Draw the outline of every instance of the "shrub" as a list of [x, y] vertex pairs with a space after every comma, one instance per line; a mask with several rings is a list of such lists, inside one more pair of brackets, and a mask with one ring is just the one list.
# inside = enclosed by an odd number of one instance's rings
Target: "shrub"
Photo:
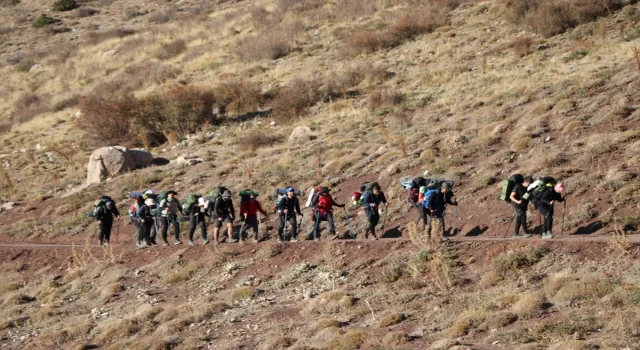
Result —
[[136, 33], [134, 29], [120, 28], [111, 29], [106, 31], [98, 32], [89, 32], [85, 37], [86, 42], [92, 45], [95, 45], [106, 40], [114, 38], [121, 38], [132, 35]]
[[469, 311], [461, 315], [448, 330], [447, 332], [449, 336], [454, 338], [461, 337], [467, 335], [470, 330], [477, 327], [485, 320], [486, 316], [485, 314], [473, 311]]
[[623, 0], [568, 0], [564, 1], [546, 0], [539, 1], [523, 0], [503, 0], [506, 18], [515, 24], [524, 23], [535, 31], [545, 36], [550, 37], [564, 32], [568, 29], [575, 27], [580, 24], [594, 21], [599, 17], [607, 15], [612, 11], [622, 8], [627, 2]]
[[519, 36], [512, 40], [511, 45], [512, 48], [516, 57], [523, 57], [528, 55], [530, 47], [533, 43], [533, 39], [529, 37]]
[[283, 141], [283, 137], [280, 135], [267, 135], [263, 132], [259, 131], [253, 131], [243, 136], [236, 138], [235, 142], [241, 150], [254, 152], [260, 148], [266, 146], [270, 146], [276, 143], [279, 143]]
[[44, 14], [43, 14], [31, 23], [34, 28], [41, 28], [45, 26], [61, 22], [61, 20], [55, 18], [49, 17]]
[[274, 60], [287, 56], [292, 50], [292, 46], [290, 41], [292, 36], [283, 29], [282, 30], [272, 31], [252, 36], [239, 40], [236, 47], [236, 53], [242, 60], [249, 61], [256, 61], [265, 59]]
[[260, 87], [256, 84], [246, 80], [234, 80], [230, 81], [227, 81], [216, 87], [215, 92], [220, 105], [224, 106], [224, 110], [234, 110], [239, 116], [241, 113], [253, 111], [263, 102], [263, 96]]
[[163, 44], [155, 53], [155, 57], [161, 60], [167, 60], [175, 57], [179, 55], [186, 50], [187, 47], [185, 41], [181, 39], [179, 39]]
[[75, 0], [57, 0], [54, 4], [52, 8], [53, 11], [69, 11], [74, 9], [78, 6]]
[[376, 328], [384, 328], [392, 326], [401, 322], [406, 318], [404, 314], [400, 313], [391, 313], [381, 318], [376, 326]]
[[78, 8], [75, 12], [74, 14], [76, 17], [83, 18], [92, 16], [98, 13], [99, 13], [99, 11], [95, 9], [91, 8]]
[[506, 276], [511, 273], [516, 272], [525, 267], [531, 266], [538, 262], [547, 252], [546, 248], [537, 247], [531, 249], [527, 252], [523, 251], [516, 251], [507, 253], [497, 258], [494, 262], [494, 270], [502, 276]]
[[232, 297], [233, 301], [240, 301], [253, 298], [257, 293], [257, 291], [255, 288], [248, 286], [244, 286], [236, 289], [233, 293]]
[[321, 100], [320, 87], [320, 83], [316, 80], [312, 80], [294, 79], [291, 84], [278, 92], [272, 104], [272, 115], [279, 123], [290, 123], [307, 113], [309, 107], [314, 105]]
[[545, 300], [544, 296], [540, 293], [535, 294], [526, 294], [522, 295], [518, 301], [513, 305], [512, 310], [519, 318], [527, 318], [534, 317], [541, 313], [543, 309]]
[[49, 110], [49, 100], [48, 96], [43, 96], [29, 92], [21, 95], [14, 104], [14, 111], [11, 117], [12, 121], [18, 123], [27, 122], [36, 116]]

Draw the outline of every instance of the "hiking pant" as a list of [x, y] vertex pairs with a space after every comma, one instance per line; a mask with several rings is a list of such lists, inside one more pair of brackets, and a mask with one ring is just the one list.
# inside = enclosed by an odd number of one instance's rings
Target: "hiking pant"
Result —
[[151, 244], [151, 232], [153, 228], [154, 224], [153, 220], [152, 219], [148, 219], [144, 221], [146, 222], [141, 223], [138, 237], [138, 241], [139, 243], [146, 242], [147, 244]]
[[112, 228], [113, 222], [111, 221], [105, 221], [103, 220], [99, 225], [100, 232], [99, 237], [100, 244], [101, 244], [106, 241], [108, 244], [110, 240], [110, 236]]
[[418, 203], [414, 205], [418, 209], [419, 215], [417, 222], [418, 221], [422, 220], [422, 221], [424, 225], [427, 225], [427, 216], [425, 208], [421, 203]]
[[243, 239], [243, 236], [246, 236], [246, 232], [247, 232], [249, 228], [252, 228], [254, 233], [254, 239], [258, 241], [259, 231], [259, 224], [258, 220], [257, 215], [255, 216], [250, 216], [246, 217], [245, 221], [244, 221], [239, 234], [239, 239]]
[[175, 238], [175, 241], [180, 241], [180, 225], [177, 220], [177, 216], [173, 215], [170, 215], [161, 217], [162, 227], [162, 238], [164, 243], [168, 243], [167, 238], [168, 231], [170, 225], [173, 226]]
[[[430, 213], [426, 215], [427, 217], [427, 230], [430, 237], [432, 233], [432, 224], [433, 220], [437, 220], [439, 223], [441, 227], [442, 232], [442, 236], [445, 236], [445, 221], [443, 216], [438, 213]], [[425, 212], [427, 211], [426, 209]]]
[[538, 209], [540, 213], [544, 217], [543, 228], [544, 228], [543, 232], [552, 232], [553, 224], [554, 207], [553, 206], [547, 207], [543, 206], [539, 206]]
[[207, 229], [206, 220], [204, 217], [196, 216], [191, 216], [189, 221], [190, 225], [188, 236], [189, 237], [189, 241], [193, 241], [193, 237], [196, 230], [196, 227], [199, 226], [201, 230], [201, 236], [204, 242], [205, 241], [207, 240]]
[[527, 224], [527, 213], [526, 206], [523, 206], [519, 204], [515, 203], [512, 202], [512, 205], [515, 211], [515, 222], [514, 235], [518, 235], [520, 231], [520, 228], [522, 228], [524, 233], [528, 233]]
[[318, 211], [315, 217], [314, 216], [315, 222], [313, 233], [314, 238], [315, 237], [319, 237], [320, 225], [320, 224], [323, 219], [327, 221], [329, 226], [329, 234], [334, 235], [336, 234], [333, 215], [332, 211], [325, 212], [324, 214]]
[[150, 233], [148, 237], [149, 241], [153, 243], [154, 244], [156, 244], [156, 239], [158, 231], [159, 220], [157, 220], [157, 217], [154, 217], [152, 221], [152, 223]]
[[[294, 214], [290, 216], [280, 212], [279, 216], [280, 224], [278, 230], [278, 234], [281, 239], [285, 241], [286, 237], [284, 237], [284, 231], [286, 223], [286, 221], [288, 221], [291, 227], [291, 238], [296, 239], [297, 237], [297, 219], [295, 214]], [[286, 216], [286, 220], [285, 222], [285, 218]]]
[[369, 224], [365, 232], [365, 234], [369, 232], [370, 232], [375, 235], [375, 229], [379, 221], [380, 217], [379, 212], [376, 210], [370, 207], [366, 208], [365, 209], [365, 213], [367, 217]]

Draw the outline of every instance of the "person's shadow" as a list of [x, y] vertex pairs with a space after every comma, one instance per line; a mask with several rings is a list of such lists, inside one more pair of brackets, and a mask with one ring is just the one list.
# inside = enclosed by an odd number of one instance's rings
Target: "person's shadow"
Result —
[[465, 234], [462, 234], [462, 232], [459, 233], [460, 236], [469, 237], [476, 237], [481, 235], [487, 231], [488, 230], [488, 226], [481, 227], [479, 226], [475, 226], [475, 227]]
[[605, 226], [603, 222], [599, 220], [597, 221], [592, 223], [586, 226], [580, 227], [576, 230], [574, 234], [577, 235], [585, 235], [592, 234], [598, 231], [604, 227]]
[[402, 237], [402, 233], [399, 229], [399, 227], [395, 227], [395, 228], [388, 229], [381, 233], [380, 238], [398, 238]]

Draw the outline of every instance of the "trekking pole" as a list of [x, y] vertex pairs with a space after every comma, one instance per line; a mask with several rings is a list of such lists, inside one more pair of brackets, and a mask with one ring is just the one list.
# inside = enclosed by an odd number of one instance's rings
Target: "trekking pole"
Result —
[[566, 201], [567, 203], [566, 195], [563, 200], [563, 208], [562, 217], [561, 230], [560, 235], [563, 235], [565, 220], [565, 219]]
[[381, 239], [383, 235], [384, 237], [385, 232], [386, 219], [387, 217], [388, 207], [388, 205], [386, 209], [385, 207], [383, 218], [382, 229], [380, 237]]
[[505, 232], [504, 236], [502, 237], [506, 238], [511, 225], [515, 219], [517, 214], [514, 213], [513, 217], [512, 218], [509, 222], [509, 224], [506, 231]]
[[458, 205], [456, 205], [456, 231], [454, 233], [455, 237], [456, 236], [460, 233], [459, 218], [458, 209]]
[[241, 228], [239, 232], [239, 240], [242, 241], [243, 233], [243, 232], [246, 227], [246, 223], [247, 217], [246, 215], [243, 221], [243, 225], [242, 223]]
[[119, 242], [118, 238], [119, 236], [120, 220], [120, 218], [118, 218], [118, 223], [116, 233], [116, 244], [120, 243]]
[[345, 207], [343, 207], [344, 213], [345, 211], [345, 216], [347, 220], [349, 228], [350, 234], [350, 235], [354, 240], [355, 238], [355, 236], [348, 213]]
[[544, 228], [542, 224], [542, 215], [543, 214], [539, 213], [539, 219], [540, 235], [542, 235], [542, 230], [543, 232]]

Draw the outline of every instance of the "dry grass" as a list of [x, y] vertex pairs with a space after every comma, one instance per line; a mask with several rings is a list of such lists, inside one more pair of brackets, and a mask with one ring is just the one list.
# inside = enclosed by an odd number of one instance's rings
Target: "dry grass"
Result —
[[382, 344], [385, 346], [390, 347], [395, 347], [405, 345], [409, 340], [408, 334], [404, 332], [400, 331], [395, 331], [397, 332], [390, 332], [385, 335], [382, 340]]
[[355, 303], [355, 299], [343, 292], [339, 291], [332, 291], [328, 292], [325, 292], [319, 295], [315, 298], [309, 301], [304, 309], [305, 313], [318, 314], [333, 314], [352, 307]]
[[561, 287], [553, 297], [555, 303], [560, 306], [571, 306], [582, 302], [593, 301], [602, 297], [608, 294], [612, 291], [612, 286], [609, 280], [597, 277], [587, 277], [572, 281]]
[[324, 345], [328, 348], [336, 349], [353, 350], [360, 349], [370, 337], [369, 334], [363, 331], [353, 330], [355, 331], [350, 331], [344, 334], [340, 337], [333, 340]]
[[492, 287], [497, 285], [504, 280], [504, 277], [500, 274], [492, 270], [489, 270], [482, 275], [480, 281], [480, 285], [486, 287]]
[[392, 326], [397, 324], [401, 322], [406, 319], [406, 315], [402, 313], [390, 313], [380, 318], [380, 319], [376, 325], [376, 328], [384, 328]]
[[530, 318], [539, 316], [543, 311], [545, 300], [544, 296], [540, 293], [532, 293], [530, 294], [524, 294], [520, 296], [518, 301], [512, 306], [512, 312], [522, 319]]
[[182, 53], [188, 48], [185, 41], [181, 39], [176, 39], [176, 40], [163, 44], [157, 49], [154, 55], [157, 59], [162, 60], [168, 60], [176, 57]]
[[232, 296], [232, 301], [237, 302], [245, 300], [254, 298], [257, 295], [258, 291], [256, 288], [248, 286], [242, 286], [244, 287], [239, 287], [235, 289]]
[[194, 274], [204, 266], [204, 263], [196, 261], [190, 263], [186, 266], [179, 270], [171, 273], [164, 277], [162, 281], [167, 284], [175, 284], [189, 280]]
[[468, 311], [459, 316], [451, 327], [446, 330], [446, 334], [450, 337], [455, 338], [464, 336], [468, 334], [470, 330], [478, 327], [485, 319], [487, 315], [483, 313], [474, 311]]
[[100, 298], [104, 303], [111, 302], [117, 297], [118, 293], [124, 290], [124, 286], [122, 284], [115, 282], [117, 283], [112, 283], [107, 286], [103, 289], [101, 293]]

